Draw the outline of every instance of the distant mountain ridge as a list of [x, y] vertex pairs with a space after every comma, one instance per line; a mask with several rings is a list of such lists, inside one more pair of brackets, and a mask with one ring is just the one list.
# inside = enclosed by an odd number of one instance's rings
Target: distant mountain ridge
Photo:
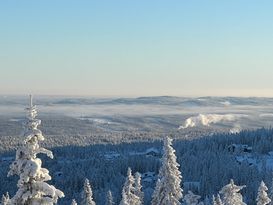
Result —
[[[273, 98], [257, 97], [209, 97], [211, 96], [203, 97], [188, 97], [166, 96], [159, 96], [128, 98], [107, 98], [85, 97], [53, 97], [37, 96], [36, 101], [37, 105], [71, 105], [75, 104], [84, 105], [110, 104], [117, 105], [119, 104], [124, 105], [128, 105], [141, 104], [145, 105], [150, 104], [164, 105], [177, 106], [215, 106], [220, 107], [232, 105], [249, 105], [253, 106], [264, 105], [273, 105]], [[27, 97], [17, 96], [2, 96], [0, 99], [0, 105], [25, 105], [27, 101]]]

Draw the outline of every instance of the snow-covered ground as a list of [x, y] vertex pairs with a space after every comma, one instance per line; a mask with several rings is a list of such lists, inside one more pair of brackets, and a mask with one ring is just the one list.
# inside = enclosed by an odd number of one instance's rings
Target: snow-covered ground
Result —
[[237, 161], [239, 165], [254, 166], [255, 166], [261, 173], [262, 169], [266, 169], [268, 171], [273, 171], [273, 151], [271, 151], [266, 154], [257, 153], [253, 152], [252, 147], [247, 146], [249, 145], [241, 144], [234, 144], [229, 147], [229, 152], [235, 156], [235, 160]]

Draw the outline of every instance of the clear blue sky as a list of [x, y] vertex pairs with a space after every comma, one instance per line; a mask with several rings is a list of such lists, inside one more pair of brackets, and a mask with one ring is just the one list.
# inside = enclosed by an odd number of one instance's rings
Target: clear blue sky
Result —
[[273, 0], [230, 0], [226, 1], [182, 0], [173, 1], [159, 0], [84, 0], [49, 0], [45, 1], [29, 0], [7, 0], [0, 3], [0, 94], [26, 94], [30, 93], [39, 94], [96, 95], [142, 96], [153, 95], [190, 95], [194, 96], [207, 95], [265, 96], [273, 96]]

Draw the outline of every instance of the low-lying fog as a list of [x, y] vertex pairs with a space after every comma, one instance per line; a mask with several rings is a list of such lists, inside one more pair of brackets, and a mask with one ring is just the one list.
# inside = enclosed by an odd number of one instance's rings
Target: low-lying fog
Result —
[[[197, 98], [175, 97], [164, 96], [156, 97], [122, 98], [102, 98], [80, 97], [66, 97], [34, 96], [34, 103], [38, 106], [39, 118], [43, 120], [49, 134], [61, 134], [58, 132], [49, 129], [62, 130], [68, 128], [79, 131], [75, 133], [84, 134], [80, 130], [85, 130], [87, 133], [92, 130], [108, 132], [115, 131], [150, 131], [167, 132], [190, 129], [212, 129], [233, 132], [237, 132], [243, 129], [251, 129], [263, 127], [270, 127], [273, 123], [273, 98], [250, 98], [228, 97], [205, 97]], [[0, 132], [1, 135], [17, 133], [17, 128], [12, 131], [5, 132], [8, 125], [10, 129], [13, 125], [18, 127], [21, 121], [24, 117], [24, 109], [28, 104], [28, 96], [0, 96], [0, 121], [1, 119]]]

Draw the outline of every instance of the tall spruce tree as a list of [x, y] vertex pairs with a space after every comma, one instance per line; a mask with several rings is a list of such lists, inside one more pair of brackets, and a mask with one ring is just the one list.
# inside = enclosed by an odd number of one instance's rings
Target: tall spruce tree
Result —
[[135, 191], [135, 195], [139, 197], [139, 204], [142, 205], [144, 202], [144, 193], [142, 191], [141, 178], [141, 174], [138, 172], [136, 172], [134, 176], [135, 180], [134, 185], [135, 185], [134, 187]]
[[268, 197], [267, 193], [268, 189], [264, 182], [262, 180], [261, 183], [258, 189], [257, 200], [256, 198], [257, 204], [258, 205], [266, 205], [270, 203], [271, 201], [272, 200]]
[[93, 194], [90, 183], [88, 179], [85, 179], [83, 192], [82, 193], [82, 205], [95, 205], [95, 203], [93, 199]]
[[37, 127], [40, 125], [41, 121], [37, 119], [36, 120], [37, 112], [36, 106], [33, 106], [32, 101], [32, 96], [30, 96], [30, 104], [28, 108], [26, 108], [27, 112], [27, 119], [24, 124], [24, 133], [23, 135], [25, 139], [23, 146], [16, 151], [16, 157], [15, 161], [11, 164], [10, 169], [8, 176], [14, 175], [18, 175], [20, 178], [17, 184], [18, 190], [15, 195], [15, 196], [11, 198], [10, 203], [12, 205], [52, 205], [57, 203], [58, 198], [64, 197], [63, 192], [57, 189], [53, 186], [45, 182], [51, 180], [48, 169], [42, 168], [42, 161], [37, 156], [37, 154], [42, 153], [47, 155], [48, 157], [53, 158], [52, 152], [44, 148], [40, 147], [39, 142], [44, 140], [42, 133]]
[[106, 205], [114, 205], [114, 201], [113, 198], [112, 193], [110, 190], [107, 192]]
[[135, 193], [135, 189], [134, 185], [135, 181], [134, 176], [132, 174], [131, 168], [128, 168], [126, 180], [123, 187], [122, 194], [122, 199], [120, 203], [120, 205], [140, 205], [140, 199]]
[[224, 195], [223, 196], [223, 201], [224, 205], [246, 205], [243, 201], [242, 195], [238, 192], [246, 186], [239, 186], [235, 185], [233, 179], [231, 179], [229, 184], [226, 185], [221, 189], [220, 194]]
[[158, 179], [155, 189], [152, 200], [152, 205], [181, 205], [180, 200], [181, 200], [183, 196], [182, 191], [183, 191], [180, 185], [181, 183], [182, 178], [181, 173], [179, 170], [179, 165], [176, 160], [177, 160], [175, 153], [175, 151], [172, 146], [172, 140], [168, 137], [167, 136], [164, 140], [164, 145], [163, 150], [164, 152], [162, 160], [162, 167], [161, 167], [159, 172]]

